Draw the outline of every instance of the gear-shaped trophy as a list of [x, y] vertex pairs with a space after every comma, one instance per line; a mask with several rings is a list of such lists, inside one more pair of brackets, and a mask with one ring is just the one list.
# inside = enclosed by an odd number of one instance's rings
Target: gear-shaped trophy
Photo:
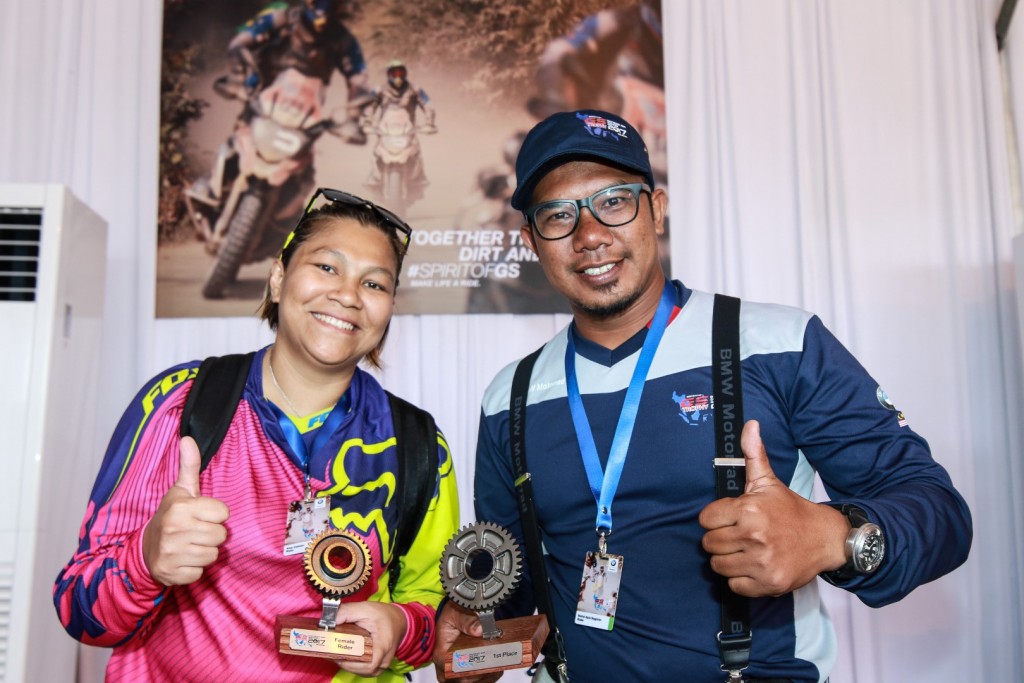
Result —
[[451, 538], [442, 555], [440, 568], [442, 584], [449, 598], [459, 605], [476, 612], [483, 628], [483, 638], [460, 635], [449, 650], [445, 660], [445, 677], [455, 678], [489, 672], [529, 666], [533, 664], [548, 633], [548, 624], [542, 614], [497, 621], [493, 611], [511, 596], [518, 585], [522, 571], [521, 553], [511, 534], [501, 526], [488, 522], [477, 522], [464, 527]]
[[280, 653], [357, 661], [370, 661], [372, 657], [372, 638], [366, 630], [352, 624], [337, 624], [337, 617], [342, 598], [358, 591], [370, 577], [372, 565], [369, 549], [361, 538], [352, 532], [333, 529], [328, 529], [311, 539], [307, 546], [304, 557], [306, 578], [322, 596], [322, 617], [318, 620], [312, 617], [278, 615], [276, 622]]

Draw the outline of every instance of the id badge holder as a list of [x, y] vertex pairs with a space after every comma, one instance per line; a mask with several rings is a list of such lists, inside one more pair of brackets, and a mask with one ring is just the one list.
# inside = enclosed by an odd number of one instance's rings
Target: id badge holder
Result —
[[623, 556], [604, 552], [587, 552], [585, 560], [583, 574], [580, 584], [575, 619], [575, 624], [609, 631], [613, 629], [624, 561]]
[[283, 555], [287, 556], [301, 554], [305, 552], [308, 542], [314, 537], [329, 528], [330, 498], [326, 496], [314, 498], [308, 494], [304, 499], [290, 502], [286, 519], [285, 537], [283, 547]]

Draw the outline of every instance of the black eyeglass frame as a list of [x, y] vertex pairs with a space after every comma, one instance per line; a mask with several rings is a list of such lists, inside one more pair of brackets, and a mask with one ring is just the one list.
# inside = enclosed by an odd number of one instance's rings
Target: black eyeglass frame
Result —
[[396, 235], [405, 236], [400, 238], [402, 248], [400, 256], [404, 258], [411, 242], [412, 228], [396, 214], [387, 209], [361, 197], [344, 191], [321, 187], [316, 190], [306, 206], [305, 210], [286, 240], [281, 250], [282, 256], [287, 249], [294, 237], [296, 232], [313, 208], [318, 198], [323, 196], [330, 201], [355, 206], [364, 206], [385, 223], [396, 231]]
[[[639, 213], [640, 195], [646, 191], [650, 196], [654, 190], [645, 183], [625, 183], [604, 188], [583, 199], [559, 199], [548, 201], [528, 208], [522, 213], [537, 236], [547, 241], [554, 241], [566, 238], [573, 234], [578, 227], [583, 208], [587, 208], [595, 219], [600, 223], [608, 227], [620, 227], [634, 221]], [[592, 201], [597, 197], [605, 193], [624, 188], [631, 189], [636, 201], [635, 211], [629, 219], [618, 223], [609, 223], [601, 218], [593, 208]], [[543, 234], [536, 223], [536, 215], [538, 211], [554, 204], [575, 204], [576, 208], [575, 222], [572, 228], [563, 235], [556, 237], [548, 237]]]

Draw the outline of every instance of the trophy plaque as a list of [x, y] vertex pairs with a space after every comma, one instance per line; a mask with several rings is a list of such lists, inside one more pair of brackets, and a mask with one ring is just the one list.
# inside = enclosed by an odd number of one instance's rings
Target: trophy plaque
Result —
[[342, 597], [356, 593], [370, 577], [372, 563], [369, 550], [361, 538], [348, 531], [327, 529], [310, 540], [305, 552], [305, 570], [307, 578], [322, 596], [322, 615], [320, 619], [291, 615], [277, 615], [275, 629], [278, 636], [279, 651], [286, 654], [368, 662], [372, 657], [372, 637], [365, 629], [351, 624], [338, 624], [336, 620]]
[[445, 657], [445, 676], [452, 679], [483, 673], [531, 666], [537, 658], [549, 630], [546, 618], [542, 614], [496, 621], [493, 611], [510, 596], [518, 584], [522, 569], [521, 553], [510, 533], [500, 526], [487, 522], [478, 522], [466, 526], [454, 535], [443, 552], [441, 562], [441, 580], [449, 599], [466, 608], [476, 612], [483, 627], [483, 637], [477, 638], [462, 634], [456, 640]]

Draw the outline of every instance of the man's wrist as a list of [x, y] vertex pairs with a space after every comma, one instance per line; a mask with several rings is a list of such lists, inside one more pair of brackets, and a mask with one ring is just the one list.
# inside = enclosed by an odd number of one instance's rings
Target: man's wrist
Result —
[[871, 574], [877, 570], [884, 558], [886, 547], [884, 533], [880, 527], [869, 520], [864, 510], [855, 505], [847, 503], [825, 503], [830, 507], [836, 509], [848, 520], [849, 530], [844, 541], [844, 563], [836, 569], [821, 574], [822, 578], [832, 584], [845, 583], [854, 578]]
[[847, 563], [846, 550], [846, 540], [852, 525], [847, 517], [837, 508], [827, 503], [821, 503], [821, 507], [826, 511], [828, 521], [826, 541], [823, 545], [825, 556], [819, 566], [821, 574], [841, 569]]

